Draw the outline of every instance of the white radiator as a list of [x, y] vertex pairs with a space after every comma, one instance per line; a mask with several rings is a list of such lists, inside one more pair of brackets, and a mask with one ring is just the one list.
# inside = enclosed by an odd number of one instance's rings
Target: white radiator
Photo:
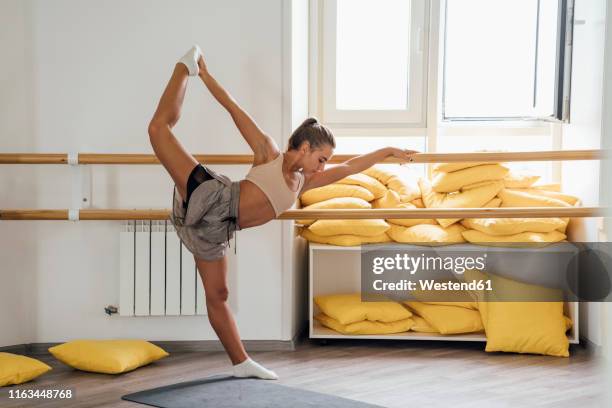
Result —
[[124, 225], [120, 234], [120, 296], [119, 315], [127, 316], [205, 315], [206, 311], [203, 285], [192, 254], [182, 245], [170, 221], [129, 221]]

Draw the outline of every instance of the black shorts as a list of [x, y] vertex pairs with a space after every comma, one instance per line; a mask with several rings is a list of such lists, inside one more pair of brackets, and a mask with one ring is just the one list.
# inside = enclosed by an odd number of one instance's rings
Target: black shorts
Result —
[[187, 209], [190, 197], [193, 192], [199, 185], [208, 180], [213, 179], [213, 177], [199, 162], [193, 169], [190, 174], [187, 181], [187, 185], [186, 198], [183, 202], [183, 208]]

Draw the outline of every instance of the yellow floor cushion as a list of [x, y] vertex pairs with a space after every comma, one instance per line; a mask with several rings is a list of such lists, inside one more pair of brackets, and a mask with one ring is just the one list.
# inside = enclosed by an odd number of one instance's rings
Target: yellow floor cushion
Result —
[[334, 183], [324, 186], [308, 190], [302, 195], [300, 199], [303, 206], [307, 206], [319, 202], [339, 197], [357, 197], [369, 202], [374, 199], [374, 195], [366, 188], [356, 185], [340, 184]]
[[463, 238], [468, 242], [483, 245], [497, 246], [494, 244], [514, 243], [519, 244], [523, 243], [528, 244], [546, 244], [559, 242], [565, 239], [566, 235], [558, 231], [553, 231], [544, 233], [538, 232], [525, 232], [509, 235], [491, 235], [472, 229], [462, 231]]
[[[368, 209], [372, 207], [370, 203], [360, 198], [354, 197], [338, 197], [336, 198], [332, 198], [324, 201], [318, 202], [302, 208], [303, 209], [313, 210], [332, 209]], [[296, 223], [304, 225], [308, 225], [312, 224], [315, 220], [297, 220]]]
[[452, 172], [472, 167], [480, 166], [482, 165], [497, 164], [497, 162], [457, 162], [455, 163], [438, 163], [432, 166], [432, 170], [435, 172]]
[[526, 188], [531, 186], [535, 183], [540, 179], [539, 175], [530, 174], [519, 172], [510, 171], [503, 179], [505, 187], [508, 188]]
[[465, 229], [462, 225], [458, 224], [451, 225], [450, 227], [445, 228], [439, 225], [420, 224], [410, 227], [406, 227], [392, 224], [387, 233], [394, 241], [404, 243], [409, 243], [417, 245], [425, 245], [448, 244], [461, 243], [465, 242], [461, 234]]
[[386, 232], [391, 227], [384, 220], [378, 219], [348, 219], [330, 220], [326, 219], [316, 221], [308, 227], [313, 233], [321, 236], [344, 235], [354, 235], [370, 237], [377, 236]]
[[578, 197], [554, 191], [550, 191], [541, 189], [533, 188], [523, 188], [519, 189], [511, 188], [512, 191], [522, 192], [530, 194], [539, 195], [563, 201], [572, 206], [574, 206], [580, 201]]
[[373, 208], [393, 208], [398, 207], [396, 206], [402, 202], [398, 193], [392, 190], [387, 190], [386, 194], [382, 197], [371, 202]]
[[362, 302], [360, 293], [352, 294], [336, 294], [315, 296], [314, 300], [317, 306], [328, 316], [333, 318], [342, 324], [347, 324], [354, 323], [366, 320], [383, 322], [388, 323], [407, 319], [411, 317], [412, 313], [399, 303], [390, 301]]
[[126, 340], [74, 340], [47, 349], [55, 358], [72, 367], [80, 370], [100, 373], [115, 374], [130, 371], [170, 355], [158, 346], [143, 340], [130, 339]]
[[411, 328], [412, 331], [424, 333], [439, 333], [436, 329], [431, 326], [426, 320], [421, 317], [417, 315], [413, 315], [412, 318], [414, 322], [414, 324]]
[[544, 196], [539, 194], [535, 194], [509, 189], [503, 189], [496, 194], [502, 201], [501, 207], [571, 207], [571, 205], [559, 199]]
[[363, 321], [347, 324], [343, 324], [333, 318], [322, 313], [315, 316], [316, 321], [317, 320], [323, 325], [342, 334], [349, 335], [364, 335], [391, 334], [405, 332], [410, 330], [415, 324], [414, 320], [410, 318], [392, 322], [382, 322], [365, 320]]
[[4, 352], [0, 352], [0, 387], [25, 383], [51, 370], [51, 367], [44, 363], [36, 359], [21, 355]]
[[433, 191], [441, 193], [445, 193], [454, 192], [460, 190], [462, 186], [484, 181], [491, 181], [502, 180], [509, 172], [509, 168], [496, 164], [491, 164], [472, 167], [448, 173], [444, 172], [436, 174], [431, 183]]
[[512, 235], [524, 232], [540, 232], [542, 233], [551, 232], [565, 227], [567, 223], [564, 219], [554, 217], [550, 218], [485, 218], [463, 219], [461, 222], [463, 226], [469, 229], [473, 229], [489, 235]]
[[362, 173], [357, 173], [348, 176], [336, 182], [336, 183], [341, 184], [358, 185], [367, 189], [372, 193], [375, 200], [385, 195], [388, 189], [380, 182], [376, 179], [372, 177]]
[[[419, 181], [424, 203], [427, 208], [480, 208], [484, 205], [491, 202], [495, 197], [503, 188], [503, 182], [499, 181], [480, 187], [475, 188], [462, 192], [448, 194], [444, 193], [437, 193], [432, 190], [429, 181], [423, 178]], [[438, 223], [444, 227], [450, 226], [461, 219], [457, 219], [437, 219]]]
[[462, 307], [441, 305], [426, 304], [421, 302], [411, 302], [403, 302], [414, 311], [418, 315], [425, 319], [429, 325], [442, 334], [452, 334], [478, 332], [484, 330], [480, 315], [478, 311]]
[[392, 242], [391, 238], [385, 233], [378, 235], [369, 237], [353, 235], [344, 235], [322, 236], [315, 234], [306, 228], [303, 228], [300, 233], [303, 238], [311, 242], [340, 246], [358, 246], [364, 244], [368, 244]]

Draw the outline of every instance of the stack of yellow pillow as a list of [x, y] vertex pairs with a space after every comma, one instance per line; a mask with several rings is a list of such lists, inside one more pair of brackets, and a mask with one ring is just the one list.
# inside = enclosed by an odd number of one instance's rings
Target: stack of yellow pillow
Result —
[[[444, 163], [433, 166], [433, 180], [406, 175], [389, 167], [378, 165], [329, 185], [306, 191], [301, 198], [302, 209], [437, 208], [488, 208], [503, 207], [576, 206], [581, 203], [577, 197], [561, 193], [559, 184], [535, 185], [540, 176], [513, 172], [500, 163], [490, 162], [470, 163]], [[480, 244], [501, 245], [508, 243], [538, 243], [547, 244], [564, 240], [569, 218], [527, 218], [433, 219], [410, 219], [300, 220], [296, 222], [302, 226], [300, 234], [309, 241], [333, 245], [350, 246], [372, 243], [398, 242], [425, 245], [443, 245], [467, 242]]]
[[409, 331], [415, 324], [411, 312], [399, 303], [390, 301], [368, 302], [362, 302], [360, 293], [351, 293], [349, 294], [336, 294], [315, 296], [314, 300], [320, 311], [315, 317], [321, 324], [340, 333], [348, 335], [358, 335], [391, 334]]
[[[549, 217], [547, 218], [499, 218], [465, 219], [460, 222], [467, 230], [462, 233], [467, 241], [472, 243], [494, 245], [502, 245], [506, 243], [530, 243], [545, 244], [558, 242], [567, 239], [565, 234], [570, 218]], [[504, 181], [505, 185], [497, 194], [501, 207], [568, 207], [580, 205], [580, 200], [576, 197], [558, 192], [560, 188], [559, 184], [537, 186], [533, 184], [538, 180], [538, 176], [511, 173]]]

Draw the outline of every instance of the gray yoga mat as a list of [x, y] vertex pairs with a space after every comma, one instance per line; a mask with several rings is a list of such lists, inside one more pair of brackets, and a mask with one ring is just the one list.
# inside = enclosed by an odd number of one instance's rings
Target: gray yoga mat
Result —
[[272, 380], [264, 380], [249, 378], [240, 378], [229, 376], [212, 376], [200, 380], [185, 382], [138, 392], [123, 396], [122, 399], [161, 408], [234, 408], [238, 407], [261, 408], [288, 408], [314, 407], [339, 408], [382, 408], [377, 405], [368, 404], [353, 400], [277, 384]]

